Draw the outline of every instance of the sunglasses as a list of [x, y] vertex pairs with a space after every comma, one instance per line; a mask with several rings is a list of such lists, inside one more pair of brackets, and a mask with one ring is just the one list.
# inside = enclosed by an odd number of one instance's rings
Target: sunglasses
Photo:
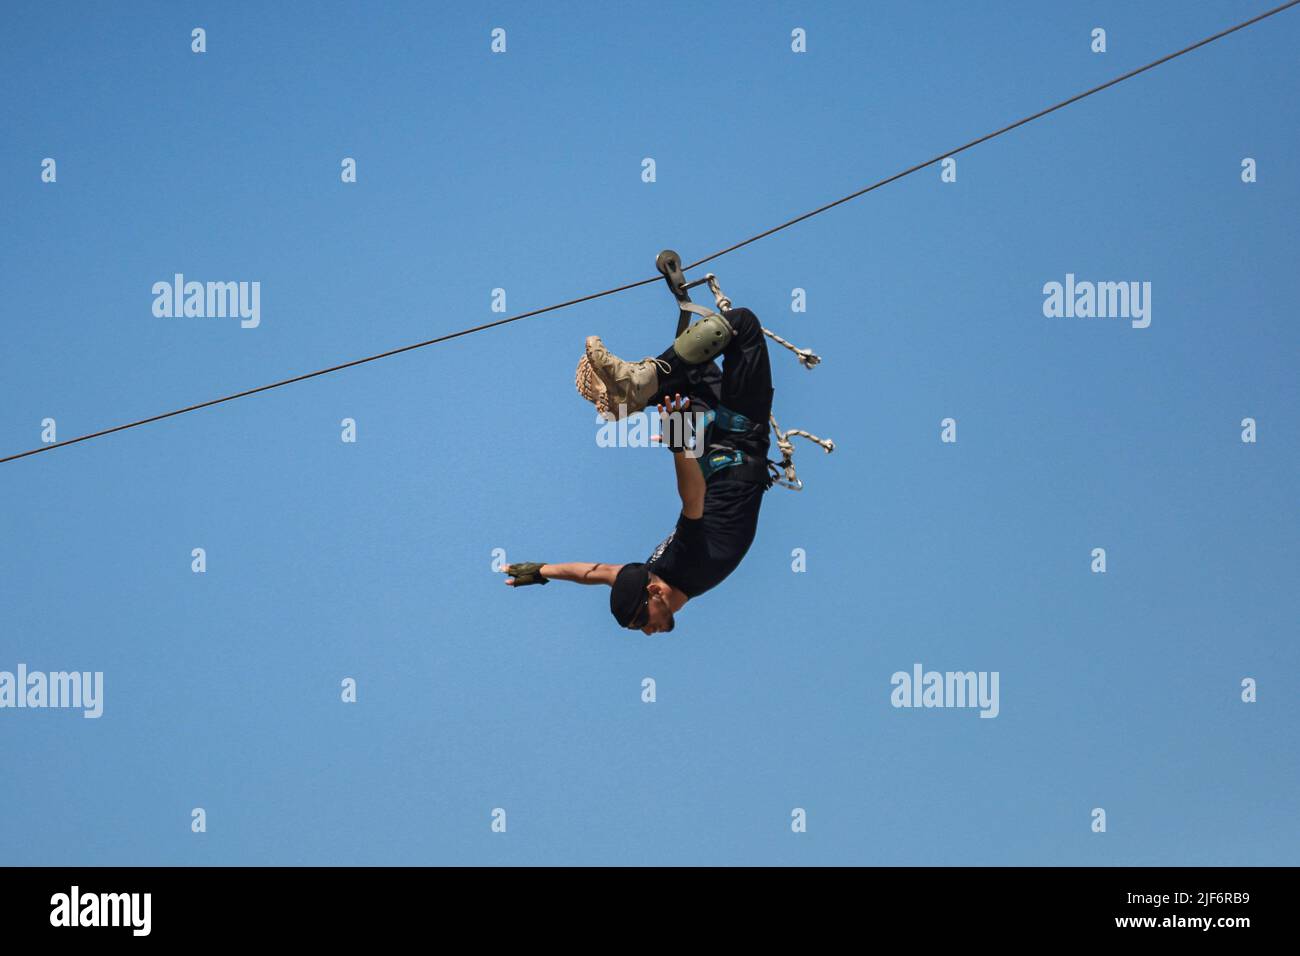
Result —
[[628, 629], [639, 630], [647, 625], [649, 617], [649, 612], [650, 592], [647, 588], [644, 602], [633, 617], [632, 621], [627, 625]]

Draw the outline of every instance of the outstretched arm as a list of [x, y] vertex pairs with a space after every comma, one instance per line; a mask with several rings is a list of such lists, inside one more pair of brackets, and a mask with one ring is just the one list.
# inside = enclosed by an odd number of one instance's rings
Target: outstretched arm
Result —
[[[613, 585], [616, 576], [622, 565], [585, 562], [572, 562], [555, 564], [542, 564], [538, 570], [544, 580], [560, 580], [589, 585], [598, 584]], [[515, 569], [520, 566], [512, 564], [503, 569], [508, 576], [505, 583], [511, 587], [534, 582], [530, 581], [517, 582]]]

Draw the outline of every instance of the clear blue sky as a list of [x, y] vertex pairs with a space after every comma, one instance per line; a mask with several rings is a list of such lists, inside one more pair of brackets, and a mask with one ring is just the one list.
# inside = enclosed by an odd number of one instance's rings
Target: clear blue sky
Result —
[[[778, 417], [836, 439], [836, 454], [800, 449], [805, 493], [771, 492], [753, 550], [733, 578], [683, 611], [672, 636], [649, 638], [615, 629], [604, 592], [560, 584], [509, 592], [489, 567], [494, 547], [516, 560], [643, 560], [677, 516], [671, 465], [660, 452], [601, 449], [571, 375], [587, 333], [632, 359], [666, 347], [676, 314], [662, 284], [0, 467], [0, 667], [105, 672], [104, 714], [0, 710], [0, 862], [31, 864], [667, 864], [1300, 864], [1297, 453], [1297, 9], [962, 155], [954, 185], [932, 168], [713, 263], [734, 301], [826, 360], [813, 373], [774, 353]], [[5, 280], [0, 385], [0, 452], [34, 448], [48, 416], [63, 438], [487, 321], [496, 286], [514, 313], [649, 275], [661, 247], [696, 258], [1263, 10], [1271, 1], [1025, 3], [587, 4], [165, 4], [9, 6], [0, 33], [0, 254]], [[890, 707], [890, 675], [918, 663], [937, 670], [999, 671], [1001, 715]], [[193, 279], [261, 281], [261, 324], [153, 317], [151, 286], [178, 271]], [[1043, 283], [1078, 278], [1152, 282], [1152, 324], [1043, 317]], [[489, 53], [491, 28], [507, 29], [508, 54]], [[339, 702], [342, 678], [358, 680], [359, 703]], [[792, 28], [808, 30], [808, 54], [789, 52]], [[192, 27], [207, 28], [208, 53], [190, 53]], [[1239, 701], [1241, 678], [1258, 680], [1258, 703]], [[357, 158], [358, 183], [339, 182], [344, 156]], [[958, 420], [957, 444], [939, 442], [943, 417]], [[1258, 183], [1240, 182], [1242, 157], [1258, 160]], [[208, 833], [190, 833], [191, 808], [207, 810]], [[808, 810], [808, 833], [789, 831], [793, 807]], [[1108, 573], [1089, 573], [1094, 547], [1107, 549]], [[1108, 833], [1090, 832], [1092, 807], [1107, 810]], [[58, 183], [40, 182], [42, 158], [57, 159]], [[507, 809], [508, 833], [490, 832], [492, 808]], [[1259, 421], [1256, 445], [1239, 440], [1245, 416]], [[1095, 26], [1108, 30], [1108, 53], [1088, 49]], [[342, 418], [357, 420], [358, 443], [339, 441]], [[190, 573], [194, 547], [207, 549], [208, 573]], [[808, 312], [790, 312], [792, 288], [807, 289]], [[657, 680], [658, 702], [641, 703], [642, 678]], [[642, 158], [656, 159], [658, 182], [641, 182]], [[806, 549], [807, 573], [791, 572], [792, 549]]]

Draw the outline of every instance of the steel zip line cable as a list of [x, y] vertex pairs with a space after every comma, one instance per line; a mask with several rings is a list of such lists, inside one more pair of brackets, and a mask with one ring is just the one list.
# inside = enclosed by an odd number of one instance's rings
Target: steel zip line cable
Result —
[[[690, 270], [875, 190], [1020, 127], [1286, 10], [1300, 4], [1300, 0], [1291, 0], [1285, 3], [1068, 98], [952, 149], [909, 167], [886, 178], [734, 244], [683, 267], [683, 271]], [[429, 346], [496, 327], [661, 281], [663, 276], [648, 278], [422, 341], [241, 391], [199, 403], [0, 458], [2, 464], [183, 414]]]

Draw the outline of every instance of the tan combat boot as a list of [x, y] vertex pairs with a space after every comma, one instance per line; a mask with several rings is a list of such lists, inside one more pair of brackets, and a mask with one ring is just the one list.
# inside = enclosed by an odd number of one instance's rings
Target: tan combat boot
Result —
[[626, 362], [608, 351], [598, 336], [589, 336], [586, 340], [585, 354], [578, 364], [576, 382], [579, 392], [594, 404], [604, 418], [612, 420], [639, 412], [658, 397], [659, 370], [668, 371], [668, 363], [655, 358], [647, 358], [635, 363]]

